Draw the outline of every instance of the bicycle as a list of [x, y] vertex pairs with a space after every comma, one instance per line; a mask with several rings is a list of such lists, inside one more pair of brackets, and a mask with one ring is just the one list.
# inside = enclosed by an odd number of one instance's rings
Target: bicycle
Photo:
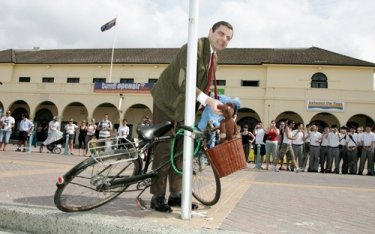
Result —
[[[75, 166], [63, 176], [59, 176], [56, 184], [57, 188], [54, 197], [54, 203], [59, 210], [66, 212], [73, 212], [90, 210], [105, 204], [118, 196], [124, 192], [129, 192], [140, 191], [136, 199], [136, 205], [142, 209], [147, 209], [146, 203], [140, 198], [144, 191], [151, 186], [151, 178], [158, 176], [161, 168], [169, 164], [178, 172], [181, 173], [174, 165], [174, 160], [178, 157], [182, 157], [182, 152], [173, 152], [175, 142], [178, 138], [182, 137], [185, 130], [192, 132], [195, 147], [193, 161], [193, 166], [192, 195], [201, 203], [207, 206], [211, 206], [217, 203], [221, 194], [221, 186], [219, 177], [206, 154], [206, 149], [202, 142], [204, 137], [202, 133], [193, 128], [186, 126], [179, 127], [176, 134], [163, 136], [175, 126], [170, 122], [166, 122], [161, 124], [150, 126], [143, 126], [136, 129], [139, 137], [137, 141], [124, 140], [124, 142], [120, 142], [118, 138], [112, 138], [93, 141], [89, 141], [89, 150], [91, 154], [90, 158], [86, 159]], [[172, 145], [171, 157], [155, 169], [149, 170], [152, 162], [153, 154], [153, 145], [165, 141], [170, 141]]]

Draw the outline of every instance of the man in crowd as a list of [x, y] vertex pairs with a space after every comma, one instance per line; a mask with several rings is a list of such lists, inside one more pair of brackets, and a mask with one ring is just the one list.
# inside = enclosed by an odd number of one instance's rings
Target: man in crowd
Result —
[[320, 146], [322, 139], [322, 135], [319, 131], [318, 133], [318, 128], [316, 125], [312, 125], [309, 132], [310, 144], [310, 149], [309, 156], [310, 154], [309, 161], [309, 165], [308, 172], [318, 172], [319, 162]]
[[358, 175], [363, 175], [363, 171], [367, 159], [367, 164], [368, 170], [367, 175], [372, 176], [370, 175], [374, 175], [374, 155], [373, 155], [375, 140], [375, 135], [371, 130], [372, 126], [371, 125], [367, 125], [365, 129], [365, 131], [362, 136], [362, 147], [363, 145], [362, 154], [360, 160], [360, 164], [359, 168]]
[[328, 165], [328, 156], [329, 152], [328, 137], [330, 130], [330, 128], [329, 127], [325, 127], [323, 131], [322, 138], [320, 153], [320, 171], [321, 173], [325, 173]]
[[355, 133], [356, 130], [354, 126], [351, 126], [350, 129], [350, 133], [349, 131], [348, 136], [346, 139], [347, 144], [346, 146], [347, 150], [348, 162], [348, 169], [349, 174], [357, 174], [357, 149], [359, 140], [358, 137], [359, 135]]
[[6, 115], [1, 118], [0, 121], [0, 150], [1, 150], [5, 151], [6, 147], [6, 146], [9, 142], [10, 137], [12, 132], [12, 130], [15, 124], [15, 119], [11, 116], [11, 112], [12, 111], [8, 110], [6, 111]]
[[[22, 119], [19, 124], [19, 138], [18, 149], [17, 147], [16, 151], [21, 151], [26, 152], [27, 141], [29, 136], [30, 135], [31, 135], [33, 130], [34, 124], [28, 119], [28, 115], [27, 114], [23, 114], [21, 115]], [[21, 148], [21, 147], [23, 147], [22, 151]]]

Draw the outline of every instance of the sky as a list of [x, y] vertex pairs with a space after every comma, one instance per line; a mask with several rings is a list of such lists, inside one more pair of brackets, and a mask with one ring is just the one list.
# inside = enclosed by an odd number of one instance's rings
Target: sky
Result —
[[[46, 49], [112, 48], [114, 43], [116, 48], [178, 48], [188, 41], [189, 0], [183, 0], [21, 0], [0, 0], [0, 50], [11, 49], [31, 49], [35, 47]], [[197, 0], [199, 5], [198, 30], [198, 37], [207, 36], [210, 27], [216, 22], [222, 20], [230, 22], [234, 28], [234, 36], [230, 43], [228, 48], [305, 48], [314, 46], [356, 58], [375, 63], [375, 1], [371, 0], [220, 0]], [[101, 26], [117, 16], [117, 25], [104, 33], [99, 30]]]

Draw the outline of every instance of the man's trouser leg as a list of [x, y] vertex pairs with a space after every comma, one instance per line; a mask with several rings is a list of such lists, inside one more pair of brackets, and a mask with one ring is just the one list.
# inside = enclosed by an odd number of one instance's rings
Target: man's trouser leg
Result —
[[321, 146], [320, 153], [320, 168], [322, 169], [319, 169], [323, 172], [324, 172], [326, 167], [328, 166], [326, 165], [325, 164], [325, 163], [327, 159], [327, 153], [328, 147], [326, 146]]
[[343, 175], [344, 174], [348, 174], [348, 159], [347, 150], [345, 146], [344, 145], [340, 152], [340, 159], [341, 157], [343, 161], [341, 169]]
[[367, 157], [367, 153], [365, 152], [367, 152], [363, 147], [361, 156], [360, 160], [360, 164], [359, 167], [358, 174], [361, 174], [362, 176], [364, 168]]
[[372, 151], [370, 151], [368, 155], [368, 173], [372, 175], [374, 175], [374, 152]]
[[318, 146], [311, 146], [310, 144], [310, 149], [309, 166], [309, 171], [314, 171], [318, 169], [316, 168], [318, 164], [317, 162], [318, 162], [319, 155], [320, 151], [320, 147]]
[[328, 151], [327, 160], [327, 164], [326, 171], [330, 173], [332, 172], [333, 165], [333, 161], [334, 157], [335, 148], [329, 147]]
[[[160, 196], [165, 196], [166, 190], [166, 184], [168, 176], [169, 178], [169, 184], [171, 192], [180, 192], [182, 184], [182, 176], [176, 174], [170, 166], [169, 164], [161, 168], [158, 177], [152, 179], [152, 182], [150, 192], [155, 195]], [[153, 150], [154, 156], [152, 168], [155, 169], [164, 162], [168, 160], [170, 156], [170, 152], [171, 142], [167, 141], [156, 144]], [[154, 103], [153, 124], [161, 123], [167, 121], [173, 121], [160, 110], [159, 110]], [[182, 148], [182, 144], [183, 138], [181, 137], [176, 147], [176, 152], [180, 152]], [[177, 168], [182, 168], [182, 157], [180, 157], [175, 161]], [[175, 128], [165, 134], [166, 135], [170, 135], [175, 132]]]
[[349, 173], [352, 174], [357, 174], [357, 149], [352, 150], [348, 151], [347, 150], [348, 158], [348, 165]]
[[309, 156], [310, 147], [310, 143], [308, 142], [307, 141], [304, 145], [303, 157], [302, 164], [302, 169], [305, 170]]
[[274, 166], [277, 166], [279, 160], [282, 159], [283, 159], [284, 156], [287, 150], [287, 146], [289, 145], [285, 144], [281, 144], [281, 145], [278, 152], [277, 157], [274, 158], [273, 161]]

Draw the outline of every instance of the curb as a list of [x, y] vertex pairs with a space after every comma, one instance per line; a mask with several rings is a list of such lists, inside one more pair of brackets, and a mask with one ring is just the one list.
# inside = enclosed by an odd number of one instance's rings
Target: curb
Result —
[[88, 233], [92, 234], [113, 233], [135, 233], [139, 234], [146, 233], [178, 233], [182, 234], [219, 233], [240, 233], [238, 232], [228, 231], [216, 229], [201, 229], [193, 228], [187, 225], [169, 225], [164, 223], [152, 222], [147, 222], [142, 219], [127, 217], [117, 217], [86, 213], [63, 213], [54, 209], [46, 207], [29, 206], [9, 204], [0, 204], [0, 227], [9, 230], [30, 233], [72, 234], [76, 233], [83, 234]]

